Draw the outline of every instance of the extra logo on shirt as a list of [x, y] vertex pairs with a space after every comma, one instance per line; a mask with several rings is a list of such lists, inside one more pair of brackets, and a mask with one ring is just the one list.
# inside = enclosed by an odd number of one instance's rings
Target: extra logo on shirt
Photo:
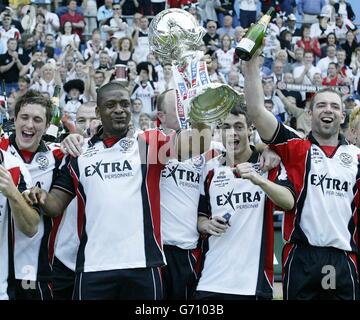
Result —
[[319, 174], [311, 174], [310, 178], [310, 182], [312, 186], [318, 187], [321, 188], [323, 195], [333, 195], [343, 197], [345, 196], [345, 193], [347, 193], [350, 187], [351, 183], [347, 181], [342, 181], [338, 179], [329, 177], [327, 172], [326, 174], [322, 175], [323, 174], [317, 175]]
[[242, 209], [257, 208], [259, 205], [263, 191], [249, 192], [234, 192], [234, 188], [230, 191], [216, 196], [216, 203], [218, 207], [229, 205], [234, 211], [237, 209]]
[[91, 177], [96, 176], [100, 177], [103, 181], [107, 179], [116, 179], [126, 177], [133, 176], [133, 169], [130, 162], [126, 160], [122, 162], [104, 162], [102, 160], [100, 161], [85, 167], [85, 177]]
[[183, 168], [179, 168], [179, 164], [174, 164], [172, 165], [168, 164], [164, 170], [162, 172], [162, 177], [165, 178], [171, 179], [175, 182], [176, 186], [180, 186], [194, 188], [198, 189], [199, 188], [200, 178], [200, 174], [197, 172], [187, 170]]

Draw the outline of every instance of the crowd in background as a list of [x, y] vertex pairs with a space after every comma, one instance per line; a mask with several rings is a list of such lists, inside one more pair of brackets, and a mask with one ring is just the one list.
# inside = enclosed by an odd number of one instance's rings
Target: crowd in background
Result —
[[0, 25], [0, 78], [4, 83], [11, 117], [13, 113], [11, 109], [15, 100], [30, 87], [52, 97], [56, 83], [62, 87], [60, 106], [63, 114], [70, 114], [63, 121], [76, 121], [75, 116], [78, 107], [84, 102], [95, 101], [97, 88], [117, 77], [116, 68], [120, 65], [127, 67], [127, 84], [133, 104], [133, 126], [143, 130], [152, 126], [156, 96], [170, 88], [174, 88], [171, 65], [164, 65], [150, 52], [148, 39], [149, 23], [152, 17], [165, 8], [171, 7], [187, 9], [206, 30], [202, 50], [211, 57], [212, 62], [208, 67], [211, 80], [228, 84], [237, 90], [242, 91], [244, 80], [239, 59], [235, 56], [234, 49], [245, 34], [245, 29], [258, 18], [256, 9], [260, 7], [260, 15], [264, 13], [273, 5], [276, 11], [268, 30], [262, 56], [264, 60], [259, 67], [263, 81], [266, 104], [279, 120], [307, 134], [310, 127], [303, 112], [318, 86], [335, 86], [344, 93], [348, 114], [359, 102], [360, 51], [357, 40], [358, 28], [354, 25], [355, 13], [346, 1], [325, 0], [307, 1], [284, 0], [280, 1], [267, 0], [221, 1], [154, 1], [146, 0], [64, 1], [13, 1], [1, 7]]

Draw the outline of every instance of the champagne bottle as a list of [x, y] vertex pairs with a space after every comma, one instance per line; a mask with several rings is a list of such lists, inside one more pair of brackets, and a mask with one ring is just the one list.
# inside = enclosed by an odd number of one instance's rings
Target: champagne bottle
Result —
[[270, 7], [266, 14], [255, 24], [250, 27], [246, 34], [242, 39], [237, 46], [235, 50], [237, 56], [242, 60], [249, 61], [255, 53], [261, 46], [264, 38], [267, 27], [271, 20], [271, 17], [274, 11], [274, 7]]
[[1, 114], [0, 115], [0, 126], [4, 127], [3, 126], [3, 124], [9, 120], [8, 106], [7, 101], [6, 84], [4, 78], [2, 81], [2, 86], [1, 84], [2, 90], [2, 94], [4, 103], [3, 107], [5, 111], [5, 115]]
[[45, 140], [50, 142], [54, 142], [57, 141], [59, 130], [59, 129], [61, 122], [61, 114], [59, 106], [60, 102], [60, 98], [61, 86], [57, 85], [56, 85], [54, 90], [54, 94], [51, 100], [53, 105], [52, 112], [52, 118], [49, 127], [46, 132], [44, 139]]

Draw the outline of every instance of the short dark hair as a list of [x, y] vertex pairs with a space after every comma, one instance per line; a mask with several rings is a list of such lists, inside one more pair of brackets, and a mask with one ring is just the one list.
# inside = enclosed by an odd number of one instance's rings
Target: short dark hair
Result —
[[18, 81], [27, 82], [25, 83], [30, 84], [30, 80], [29, 77], [25, 76], [20, 76], [18, 80]]
[[323, 89], [322, 89], [317, 92], [316, 93], [312, 98], [310, 102], [310, 106], [309, 109], [312, 110], [315, 103], [315, 98], [318, 94], [323, 93], [324, 93], [328, 92], [337, 94], [339, 97], [341, 102], [341, 106], [342, 110], [344, 109], [343, 106], [342, 97], [341, 93], [340, 93], [334, 89], [330, 87], [328, 87]]
[[23, 106], [30, 104], [38, 104], [45, 108], [46, 110], [46, 124], [49, 124], [51, 120], [52, 116], [52, 110], [53, 108], [52, 103], [50, 99], [44, 97], [40, 92], [33, 90], [28, 90], [25, 94], [17, 99], [15, 106], [15, 116], [16, 118], [18, 114]]
[[246, 123], [249, 129], [252, 124], [252, 122], [249, 117], [245, 106], [241, 103], [239, 103], [231, 109], [230, 114], [237, 116], [242, 115], [245, 117]]
[[100, 87], [97, 91], [97, 106], [100, 107], [101, 107], [101, 103], [100, 103], [104, 96], [106, 96], [106, 93], [110, 91], [111, 90], [123, 90], [128, 91], [128, 90], [124, 85], [117, 81], [112, 81]]

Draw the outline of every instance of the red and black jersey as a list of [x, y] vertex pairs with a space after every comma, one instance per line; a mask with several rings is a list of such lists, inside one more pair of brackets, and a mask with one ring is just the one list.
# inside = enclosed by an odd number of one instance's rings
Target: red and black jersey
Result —
[[339, 144], [332, 150], [325, 146], [320, 146], [311, 133], [306, 139], [302, 139], [280, 123], [272, 140], [267, 143], [280, 155], [288, 175], [294, 186], [297, 199], [296, 208], [292, 211], [285, 214], [284, 227], [284, 239], [289, 242], [307, 244], [322, 247], [333, 247], [344, 250], [357, 252], [358, 244], [357, 226], [359, 202], [359, 157], [360, 149], [350, 144], [339, 134]]
[[101, 138], [101, 131], [84, 145], [82, 154], [77, 158], [67, 158], [67, 164], [62, 167], [60, 175], [54, 182], [53, 187], [69, 193], [73, 197], [77, 196], [78, 206], [78, 231], [80, 238], [80, 245], [77, 260], [76, 271], [83, 272], [101, 271], [133, 268], [156, 267], [164, 265], [160, 227], [160, 197], [159, 186], [161, 171], [164, 166], [161, 158], [168, 154], [165, 144], [170, 140], [159, 130], [150, 130], [133, 137], [125, 137], [107, 147]]
[[[204, 192], [200, 199], [199, 212], [204, 213], [212, 217], [221, 216], [228, 219], [230, 226], [222, 236], [218, 237], [210, 236], [204, 244], [205, 260], [197, 290], [229, 294], [259, 296], [267, 298], [272, 298], [273, 274], [274, 238], [273, 221], [273, 205], [264, 191], [249, 180], [235, 177], [231, 167], [224, 165], [221, 156], [211, 164], [204, 183]], [[291, 184], [288, 183], [285, 172], [282, 172], [276, 182], [292, 189]], [[252, 163], [254, 167], [258, 169], [259, 163], [259, 153], [254, 151], [248, 162]], [[278, 167], [269, 173], [262, 173], [273, 182], [278, 175]]]
[[[56, 220], [41, 214], [41, 218], [37, 234], [30, 238], [26, 236], [20, 231], [15, 228], [15, 251], [14, 255], [15, 263], [15, 278], [20, 280], [25, 279], [33, 281], [40, 280], [49, 281], [51, 278], [51, 269], [54, 247], [54, 242], [56, 231], [52, 227], [57, 225]], [[33, 185], [37, 184], [43, 189], [48, 191], [58, 171], [63, 155], [59, 147], [54, 145], [49, 147], [42, 141], [35, 153], [20, 151], [15, 140], [15, 133], [8, 138], [5, 134], [0, 141], [0, 149], [7, 151], [21, 161], [29, 171]]]

